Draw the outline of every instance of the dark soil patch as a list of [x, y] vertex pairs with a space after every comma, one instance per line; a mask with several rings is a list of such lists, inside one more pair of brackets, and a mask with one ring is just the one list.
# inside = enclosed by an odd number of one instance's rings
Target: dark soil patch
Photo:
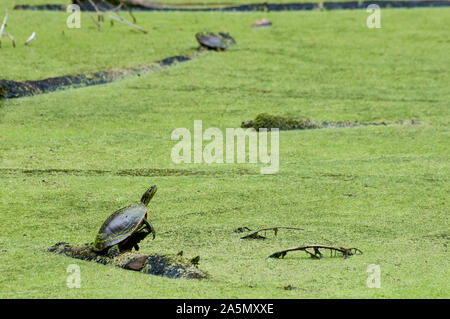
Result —
[[86, 244], [82, 246], [74, 246], [64, 242], [60, 242], [46, 250], [56, 254], [61, 254], [73, 258], [100, 263], [106, 265], [110, 264], [128, 270], [138, 271], [147, 274], [172, 278], [203, 279], [208, 278], [208, 274], [197, 267], [198, 257], [191, 260], [179, 255], [157, 255], [159, 254], [147, 255], [130, 252], [126, 252], [110, 256], [98, 254], [91, 249], [92, 244]]

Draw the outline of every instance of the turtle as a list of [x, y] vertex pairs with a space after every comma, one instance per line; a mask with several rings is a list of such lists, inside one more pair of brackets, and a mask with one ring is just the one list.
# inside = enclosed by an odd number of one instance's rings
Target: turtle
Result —
[[211, 32], [200, 32], [195, 35], [195, 36], [200, 45], [207, 48], [207, 49], [218, 50], [224, 50], [228, 48], [230, 46], [236, 43], [234, 39], [227, 33], [221, 32], [217, 35]]
[[148, 219], [148, 215], [147, 206], [157, 190], [156, 185], [152, 185], [143, 195], [139, 203], [122, 208], [112, 214], [102, 225], [95, 239], [92, 250], [98, 253], [108, 253], [130, 251], [134, 248], [137, 252], [139, 249], [138, 243], [151, 233], [155, 240], [155, 231]]

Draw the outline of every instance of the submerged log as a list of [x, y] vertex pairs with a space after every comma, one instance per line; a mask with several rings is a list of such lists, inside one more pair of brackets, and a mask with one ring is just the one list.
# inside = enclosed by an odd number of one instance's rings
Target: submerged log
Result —
[[117, 253], [109, 255], [96, 253], [92, 249], [92, 244], [86, 244], [82, 246], [74, 246], [68, 243], [60, 242], [46, 250], [56, 254], [61, 254], [72, 258], [95, 262], [106, 265], [110, 264], [128, 270], [138, 271], [147, 274], [172, 278], [203, 279], [208, 278], [208, 274], [197, 267], [199, 258], [198, 256], [190, 260], [182, 256], [174, 254], [159, 255], [157, 254], [148, 255], [132, 252]]
[[152, 63], [141, 65], [136, 67], [119, 69], [114, 69], [92, 73], [70, 75], [33, 81], [34, 80], [20, 82], [0, 79], [0, 98], [16, 98], [35, 95], [54, 91], [62, 89], [71, 88], [84, 87], [109, 83], [134, 76], [140, 76], [147, 73], [160, 71], [167, 67], [191, 60], [203, 54], [202, 52], [196, 52], [190, 55], [180, 55], [167, 58]]
[[342, 128], [364, 126], [377, 126], [400, 125], [417, 125], [421, 123], [416, 120], [399, 120], [395, 122], [388, 122], [384, 121], [380, 122], [370, 122], [372, 123], [355, 121], [319, 121], [306, 118], [287, 117], [265, 113], [261, 113], [256, 116], [255, 120], [243, 121], [241, 124], [241, 128], [253, 128], [257, 130], [264, 128], [268, 129], [277, 128], [280, 130], [299, 130], [312, 129], [335, 128]]

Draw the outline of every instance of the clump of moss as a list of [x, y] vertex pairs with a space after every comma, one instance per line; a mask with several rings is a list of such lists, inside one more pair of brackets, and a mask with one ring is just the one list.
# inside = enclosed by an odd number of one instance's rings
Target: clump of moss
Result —
[[7, 92], [1, 85], [0, 88], [0, 99], [2, 99], [6, 98], [7, 94]]
[[314, 129], [320, 128], [322, 127], [321, 123], [307, 118], [290, 118], [277, 115], [272, 115], [265, 113], [261, 113], [256, 116], [255, 120], [248, 121], [242, 122], [241, 127], [244, 128], [255, 128], [257, 131], [261, 128], [265, 128], [269, 129], [273, 128], [277, 128], [281, 130], [291, 130]]
[[157, 254], [147, 256], [147, 260], [144, 267], [141, 271], [145, 273], [159, 276], [163, 276], [171, 278], [178, 278], [199, 279], [208, 278], [207, 274], [197, 268], [195, 264], [190, 260], [184, 257], [175, 255], [155, 255]]

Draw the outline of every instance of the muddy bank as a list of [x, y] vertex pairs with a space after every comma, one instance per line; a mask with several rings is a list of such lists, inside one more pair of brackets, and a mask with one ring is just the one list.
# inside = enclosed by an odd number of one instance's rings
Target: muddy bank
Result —
[[100, 255], [91, 250], [92, 244], [86, 244], [82, 246], [75, 246], [62, 242], [56, 244], [46, 250], [56, 254], [60, 254], [77, 259], [94, 262], [106, 265], [113, 265], [128, 270], [138, 271], [147, 274], [172, 278], [203, 279], [208, 278], [208, 274], [197, 267], [199, 257], [191, 259], [186, 258], [181, 255], [157, 255], [159, 254], [148, 255], [132, 252], [128, 252], [112, 255]]
[[[236, 5], [220, 7], [195, 7], [175, 6], [168, 4], [164, 4], [152, 7], [136, 6], [132, 6], [132, 11], [172, 11], [195, 12], [208, 12], [212, 11], [225, 12], [240, 12], [263, 11], [299, 11], [319, 9], [319, 3], [294, 3], [281, 4], [273, 3], [259, 3], [244, 5]], [[365, 1], [361, 2], [355, 1], [349, 2], [323, 2], [322, 8], [326, 10], [364, 9], [371, 4], [375, 4], [382, 8], [413, 8], [436, 7], [446, 7], [450, 6], [450, 1]], [[62, 11], [66, 11], [66, 5], [43, 4], [43, 5], [25, 5], [16, 5], [13, 9], [20, 10], [39, 10]], [[86, 11], [95, 11], [94, 7], [89, 2], [82, 3], [81, 10]], [[105, 5], [100, 2], [97, 6], [101, 9], [108, 9]], [[123, 8], [120, 10], [127, 10]]]

